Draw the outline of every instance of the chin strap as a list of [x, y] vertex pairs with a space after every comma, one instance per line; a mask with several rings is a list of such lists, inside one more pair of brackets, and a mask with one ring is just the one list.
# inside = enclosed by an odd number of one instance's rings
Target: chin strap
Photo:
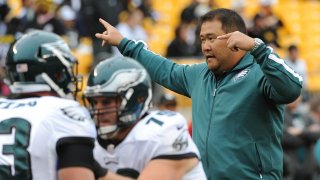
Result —
[[98, 130], [98, 135], [103, 139], [108, 139], [112, 138], [116, 136], [119, 130], [118, 126], [116, 125], [111, 125], [113, 126], [99, 127]]
[[73, 99], [73, 98], [72, 94], [68, 93], [69, 94], [64, 93], [63, 89], [58, 87], [57, 85], [46, 73], [42, 73], [41, 76], [43, 80], [47, 82], [47, 83], [60, 97], [68, 99]]

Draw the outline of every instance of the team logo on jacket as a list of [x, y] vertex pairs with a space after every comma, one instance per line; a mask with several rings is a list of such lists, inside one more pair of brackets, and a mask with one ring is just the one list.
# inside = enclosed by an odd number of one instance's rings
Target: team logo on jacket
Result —
[[242, 79], [249, 73], [250, 69], [245, 69], [241, 71], [233, 77], [233, 81], [236, 82]]

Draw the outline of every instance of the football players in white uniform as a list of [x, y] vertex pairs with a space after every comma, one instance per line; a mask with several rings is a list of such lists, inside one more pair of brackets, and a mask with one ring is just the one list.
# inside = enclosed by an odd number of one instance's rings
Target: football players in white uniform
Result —
[[95, 125], [91, 119], [89, 112], [76, 101], [67, 99], [72, 96], [72, 92], [77, 92], [77, 77], [74, 71], [74, 65], [77, 61], [71, 54], [70, 50], [60, 37], [54, 34], [43, 31], [35, 31], [20, 37], [10, 48], [7, 55], [6, 64], [11, 93], [15, 96], [11, 98], [0, 98], [0, 180], [54, 180], [58, 179], [77, 180], [88, 180], [95, 179], [93, 171], [94, 167], [93, 150], [96, 133]]
[[101, 166], [123, 175], [134, 178], [150, 180], [176, 179], [191, 180], [201, 180], [206, 179], [199, 156], [199, 153], [187, 130], [186, 120], [179, 113], [168, 111], [160, 111], [148, 112], [152, 97], [151, 92], [151, 83], [149, 75], [143, 67], [137, 62], [132, 59], [125, 57], [112, 57], [99, 63], [89, 77], [87, 86], [84, 92], [85, 97], [90, 105], [90, 110], [95, 120], [98, 131], [98, 140], [95, 144], [94, 152], [94, 156]]

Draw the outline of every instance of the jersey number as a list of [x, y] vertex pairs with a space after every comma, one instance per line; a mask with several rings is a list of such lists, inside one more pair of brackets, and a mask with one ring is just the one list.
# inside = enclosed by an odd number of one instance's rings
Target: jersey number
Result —
[[[166, 110], [164, 111], [160, 111], [156, 114], [158, 115], [171, 116], [177, 115], [175, 114], [177, 113], [170, 111], [166, 111]], [[148, 124], [151, 122], [153, 122], [159, 125], [160, 126], [162, 126], [164, 122], [161, 121], [152, 117], [145, 123]]]
[[28, 180], [32, 179], [31, 170], [30, 156], [27, 150], [29, 144], [29, 140], [31, 128], [31, 124], [27, 121], [23, 119], [19, 118], [10, 118], [0, 122], [0, 137], [3, 135], [9, 135], [13, 133], [13, 129], [15, 129], [14, 140], [14, 144], [2, 144], [2, 152], [0, 151], [3, 155], [14, 155], [14, 160], [13, 165], [0, 165], [0, 180], [13, 180], [24, 179]]

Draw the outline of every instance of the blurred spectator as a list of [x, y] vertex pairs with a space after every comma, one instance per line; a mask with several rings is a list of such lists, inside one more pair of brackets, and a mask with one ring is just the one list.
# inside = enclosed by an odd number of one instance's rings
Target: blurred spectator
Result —
[[187, 42], [189, 26], [187, 24], [183, 23], [179, 25], [178, 26], [175, 31], [175, 37], [170, 43], [167, 49], [167, 53], [166, 56], [169, 57], [189, 57], [194, 55], [195, 48], [194, 45], [190, 44]]
[[287, 105], [285, 113], [285, 125], [282, 142], [283, 149], [286, 157], [284, 164], [284, 179], [288, 179], [288, 177], [293, 177], [293, 180], [311, 180], [316, 170], [316, 166], [313, 151], [313, 147], [315, 143], [320, 136], [320, 128], [319, 123], [314, 120], [309, 114], [305, 114], [298, 111], [298, 107], [302, 100], [301, 95], [297, 100]]
[[177, 101], [175, 95], [167, 93], [166, 93], [164, 94], [160, 97], [160, 98], [159, 102], [157, 106], [159, 110], [164, 110], [177, 111], [177, 105], [178, 107]]
[[36, 0], [34, 1], [35, 9], [35, 18], [30, 21], [26, 23], [26, 28], [23, 30], [27, 32], [34, 29], [39, 29], [55, 33], [59, 35], [65, 35], [65, 29], [62, 23], [56, 16], [56, 4], [51, 0]]
[[182, 10], [180, 17], [181, 19], [181, 23], [183, 23], [188, 24], [187, 41], [188, 45], [193, 45], [195, 49], [194, 52], [193, 56], [202, 56], [201, 45], [201, 41], [199, 35], [200, 31], [200, 27], [198, 26], [198, 22], [201, 16], [208, 12], [209, 10], [214, 8], [216, 6], [212, 0], [192, 0], [190, 4]]
[[77, 13], [80, 11], [82, 5], [81, 0], [58, 0], [63, 2], [60, 3], [60, 6], [68, 5], [69, 6]]
[[[277, 48], [281, 47], [278, 41], [278, 32], [277, 32], [283, 25], [282, 21], [273, 13], [272, 6], [276, 4], [278, 0], [261, 0], [259, 1], [260, 9], [256, 15], [255, 14], [255, 19], [258, 19], [262, 21], [260, 25], [261, 26], [259, 31], [256, 31], [256, 33], [261, 33], [256, 35], [255, 37], [258, 37], [264, 41], [267, 44], [273, 47]], [[254, 29], [250, 31], [255, 31]], [[254, 37], [249, 34], [251, 37]]]
[[10, 9], [6, 2], [1, 2], [0, 0], [0, 34], [4, 34], [6, 30], [5, 25], [6, 18], [10, 11]]
[[10, 41], [9, 39], [9, 43], [6, 36], [7, 32], [7, 15], [9, 14], [10, 10], [9, 6], [5, 2], [1, 3], [0, 1], [0, 62], [3, 66], [4, 64], [4, 60], [6, 53], [9, 48]]
[[297, 46], [295, 45], [290, 45], [288, 48], [288, 55], [286, 63], [295, 71], [300, 74], [303, 78], [303, 85], [305, 89], [307, 87], [308, 79], [307, 67], [305, 61], [301, 59], [300, 59], [299, 55], [299, 51]]
[[192, 2], [186, 7], [182, 10], [181, 17], [181, 22], [188, 23], [197, 23], [200, 17], [209, 11], [214, 6], [213, 1], [207, 0], [192, 0]]
[[264, 23], [262, 15], [258, 14], [256, 14], [253, 19], [253, 23], [251, 27], [249, 28], [248, 29], [248, 35], [251, 37], [255, 37], [261, 39], [263, 39], [263, 33], [265, 26], [264, 28]]
[[196, 0], [192, 0], [192, 2], [186, 7], [182, 10], [181, 15], [181, 22], [184, 23], [192, 23], [192, 22], [196, 23], [198, 19], [195, 14], [195, 10], [197, 6], [200, 3]]
[[76, 14], [75, 10], [72, 9], [71, 6], [67, 5], [64, 5], [60, 7], [57, 13], [58, 17], [62, 22], [64, 26], [66, 31], [65, 36], [66, 34], [66, 40], [71, 49], [76, 49], [79, 44], [79, 35], [78, 31], [76, 27]]
[[33, 21], [35, 18], [36, 13], [33, 7], [34, 1], [35, 0], [22, 0], [22, 6], [19, 16], [18, 14], [19, 21], [20, 19], [20, 24], [23, 29], [24, 30], [27, 24]]
[[81, 32], [80, 36], [86, 36], [91, 37], [92, 41], [93, 48], [94, 62], [92, 68], [101, 61], [101, 60], [111, 56], [112, 51], [111, 46], [107, 45], [102, 47], [101, 45], [101, 41], [95, 37], [95, 33], [98, 32], [104, 31], [104, 28], [99, 24], [98, 19], [100, 18], [107, 19], [110, 24], [114, 26], [119, 23], [119, 19], [118, 15], [122, 12], [124, 8], [123, 6], [123, 2], [128, 0], [81, 0], [81, 7], [79, 17], [83, 25], [81, 26], [85, 29]]
[[[118, 24], [116, 27], [119, 31], [122, 34], [126, 37], [133, 40], [141, 40], [146, 42], [148, 40], [148, 36], [147, 33], [144, 28], [142, 23], [143, 23], [144, 16], [141, 10], [139, 9], [133, 9], [128, 11], [127, 12], [127, 13], [124, 21]], [[116, 47], [113, 47], [113, 51], [114, 55], [120, 56], [121, 55], [122, 56]]]
[[253, 27], [252, 26], [252, 22], [250, 18], [245, 14], [245, 8], [247, 5], [247, 4], [246, 0], [232, 0], [232, 9], [238, 13], [243, 19], [245, 23], [247, 28]]
[[276, 29], [282, 26], [283, 24], [281, 20], [280, 20], [278, 16], [273, 13], [272, 6], [276, 5], [277, 4], [277, 0], [260, 0], [260, 10], [262, 11], [258, 12], [264, 17], [265, 25], [268, 27], [274, 27], [272, 28]]
[[146, 18], [151, 19], [154, 23], [158, 18], [158, 17], [157, 13], [153, 10], [152, 5], [152, 0], [135, 0], [137, 1], [132, 1], [133, 3], [136, 2], [136, 3], [135, 7], [139, 9], [143, 12], [144, 16], [144, 18]]
[[6, 55], [11, 43], [19, 36], [21, 35], [21, 30], [22, 30], [21, 26], [20, 21], [18, 18], [12, 17], [10, 12], [11, 10], [6, 1], [2, 1], [0, 0], [0, 94], [1, 96], [5, 96], [9, 93], [7, 87], [3, 82], [4, 72], [5, 72], [3, 68], [5, 65], [5, 61]]
[[301, 75], [303, 79], [303, 87], [302, 92], [303, 98], [303, 102], [308, 101], [309, 97], [309, 94], [307, 90], [308, 82], [308, 74], [306, 62], [304, 60], [300, 59], [298, 46], [294, 45], [290, 45], [288, 48], [288, 56], [285, 62], [295, 71]]

